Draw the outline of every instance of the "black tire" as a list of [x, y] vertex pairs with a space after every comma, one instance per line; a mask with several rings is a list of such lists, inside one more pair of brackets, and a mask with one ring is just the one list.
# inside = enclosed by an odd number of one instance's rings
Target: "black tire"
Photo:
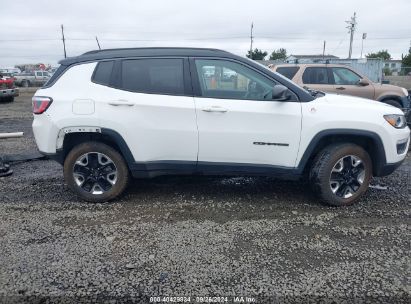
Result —
[[[105, 144], [98, 142], [86, 142], [74, 147], [68, 154], [64, 162], [64, 178], [68, 186], [72, 190], [81, 198], [87, 201], [95, 203], [107, 202], [116, 198], [121, 195], [127, 186], [129, 179], [129, 172], [126, 163], [121, 154], [111, 147]], [[110, 161], [105, 164], [101, 164], [100, 158]], [[111, 173], [103, 172], [106, 168], [116, 173]], [[80, 159], [86, 160], [87, 162], [79, 164]], [[100, 189], [102, 193], [91, 193], [94, 192], [100, 192], [96, 189]], [[83, 180], [81, 185], [77, 184]]]
[[10, 96], [12, 97], [6, 97], [0, 98], [0, 102], [4, 102], [6, 103], [15, 101], [14, 100], [14, 96]]
[[[348, 206], [353, 204], [367, 191], [372, 174], [372, 162], [368, 153], [361, 147], [354, 144], [344, 143], [330, 145], [323, 149], [314, 159], [309, 175], [309, 180], [312, 188], [316, 195], [318, 195], [322, 202], [335, 207]], [[351, 170], [349, 163], [357, 159], [362, 161], [354, 167], [351, 163]], [[332, 170], [345, 170], [338, 173]], [[337, 188], [336, 192], [334, 194], [332, 187]], [[362, 183], [357, 181], [362, 179]], [[351, 196], [347, 197], [350, 193], [351, 191]], [[341, 166], [341, 160], [343, 165]]]
[[401, 109], [402, 109], [402, 105], [398, 101], [390, 99], [391, 100], [384, 100], [383, 103], [385, 103]]
[[30, 83], [28, 82], [30, 81], [24, 80], [21, 82], [21, 86], [25, 88], [29, 87]]

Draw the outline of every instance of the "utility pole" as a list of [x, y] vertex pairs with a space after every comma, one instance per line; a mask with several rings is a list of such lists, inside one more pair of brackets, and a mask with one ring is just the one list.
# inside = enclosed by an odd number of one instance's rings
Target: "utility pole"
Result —
[[352, 50], [354, 34], [357, 22], [356, 21], [356, 12], [354, 12], [354, 14], [349, 21], [347, 21], [345, 22], [349, 25], [345, 28], [349, 29], [350, 37], [349, 55], [348, 58], [351, 59], [352, 54]]
[[364, 41], [367, 37], [367, 33], [363, 33], [362, 38], [361, 50], [361, 54], [360, 58], [362, 58], [363, 51], [363, 47]]
[[101, 50], [101, 49], [97, 36], [95, 37], [99, 50]]
[[323, 61], [325, 57], [325, 54], [326, 42], [324, 39], [323, 50]]
[[64, 58], [67, 58], [66, 51], [65, 41], [64, 30], [63, 23], [61, 26], [62, 37], [64, 52]]
[[250, 59], [253, 59], [253, 37], [254, 39], [253, 34], [253, 21], [251, 24], [250, 42]]

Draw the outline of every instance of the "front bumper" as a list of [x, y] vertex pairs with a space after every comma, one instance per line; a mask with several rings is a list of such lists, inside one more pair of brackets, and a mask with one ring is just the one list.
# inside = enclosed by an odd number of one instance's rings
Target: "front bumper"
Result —
[[381, 177], [389, 175], [393, 173], [397, 168], [401, 166], [405, 159], [404, 159], [400, 161], [399, 162], [386, 164], [380, 167], [378, 171], [374, 176]]

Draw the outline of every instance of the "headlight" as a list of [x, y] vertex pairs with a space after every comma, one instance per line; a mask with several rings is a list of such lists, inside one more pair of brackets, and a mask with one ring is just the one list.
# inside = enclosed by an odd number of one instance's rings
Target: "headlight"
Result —
[[403, 88], [402, 89], [402, 90], [406, 97], [407, 96], [409, 95], [409, 94], [407, 89]]
[[405, 128], [407, 125], [407, 123], [404, 115], [392, 114], [390, 115], [384, 115], [385, 120], [394, 127], [398, 129]]

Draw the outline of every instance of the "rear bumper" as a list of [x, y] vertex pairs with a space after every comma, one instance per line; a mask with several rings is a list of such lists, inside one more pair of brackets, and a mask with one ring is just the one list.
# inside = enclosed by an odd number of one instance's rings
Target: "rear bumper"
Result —
[[17, 91], [14, 87], [13, 89], [1, 89], [0, 92], [0, 98], [4, 98], [17, 96], [19, 95], [18, 90]]
[[51, 120], [46, 113], [42, 113], [44, 114], [34, 115], [33, 121], [32, 125], [34, 137], [38, 148], [43, 154], [48, 155], [56, 153], [57, 140], [59, 131], [59, 129]]
[[62, 149], [58, 150], [56, 150], [56, 153], [48, 153], [40, 151], [39, 152], [43, 155], [47, 157], [47, 158], [57, 162], [62, 165], [64, 165], [64, 153]]

